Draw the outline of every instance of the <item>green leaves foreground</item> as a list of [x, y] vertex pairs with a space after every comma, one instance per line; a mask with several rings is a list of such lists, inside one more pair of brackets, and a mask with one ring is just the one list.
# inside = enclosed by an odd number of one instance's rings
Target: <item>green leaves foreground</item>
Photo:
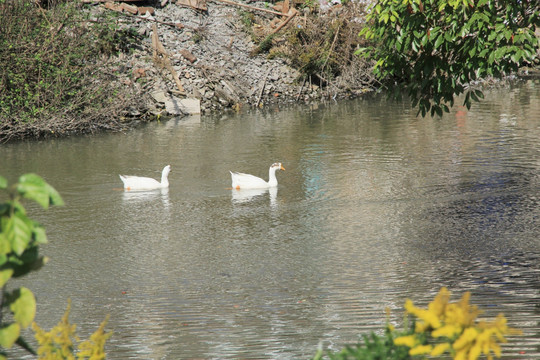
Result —
[[394, 97], [400, 98], [402, 90], [406, 91], [423, 117], [431, 110], [431, 115], [447, 112], [454, 102], [454, 97], [466, 92], [464, 105], [470, 108], [472, 100], [477, 101], [484, 96], [481, 91], [472, 89], [467, 85], [478, 79], [493, 76], [497, 78], [518, 70], [519, 66], [534, 60], [540, 42], [535, 33], [536, 27], [540, 26], [540, 8], [537, 0], [500, 0], [496, 1], [484, 0], [377, 0], [368, 18], [368, 26], [359, 34], [372, 42], [372, 47], [359, 50], [363, 54], [370, 55], [376, 60], [375, 73], [378, 77], [394, 84]]
[[[0, 203], [0, 287], [2, 287], [1, 299], [0, 346], [8, 349], [16, 343], [33, 352], [20, 336], [20, 330], [29, 326], [34, 319], [36, 310], [36, 302], [33, 293], [25, 287], [21, 287], [12, 291], [6, 291], [6, 284], [9, 279], [23, 276], [42, 267], [47, 259], [39, 255], [39, 245], [47, 242], [45, 231], [41, 225], [27, 217], [26, 211], [21, 202], [24, 199], [33, 200], [46, 209], [51, 205], [63, 205], [63, 201], [57, 191], [36, 174], [25, 174], [19, 178], [19, 182], [9, 188], [6, 178], [0, 176], [0, 189], [8, 193], [8, 201]], [[8, 309], [12, 316], [7, 320], [3, 313]], [[5, 357], [4, 353], [0, 351], [0, 359]]]

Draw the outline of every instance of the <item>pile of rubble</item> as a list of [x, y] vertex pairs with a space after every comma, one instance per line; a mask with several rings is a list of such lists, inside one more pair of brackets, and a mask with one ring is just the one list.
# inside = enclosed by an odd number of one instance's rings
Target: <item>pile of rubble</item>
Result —
[[319, 88], [314, 85], [307, 85], [298, 80], [300, 74], [281, 58], [267, 59], [264, 54], [252, 55], [256, 46], [242, 28], [240, 11], [257, 12], [272, 21], [275, 33], [288, 26], [293, 26], [291, 21], [299, 12], [287, 2], [278, 4], [274, 9], [265, 7], [264, 3], [240, 3], [227, 0], [213, 0], [207, 4], [204, 0], [179, 0], [173, 4], [165, 0], [155, 6], [139, 6], [122, 2], [95, 3], [94, 12], [97, 21], [106, 11], [117, 11], [125, 13], [121, 18], [124, 27], [129, 27], [144, 38], [139, 47], [129, 54], [122, 54], [123, 71], [130, 76], [122, 81], [140, 88], [141, 93], [150, 95], [147, 107], [154, 114], [174, 115], [204, 113], [229, 108], [237, 109], [243, 106], [258, 106], [278, 102], [292, 102], [320, 97]]

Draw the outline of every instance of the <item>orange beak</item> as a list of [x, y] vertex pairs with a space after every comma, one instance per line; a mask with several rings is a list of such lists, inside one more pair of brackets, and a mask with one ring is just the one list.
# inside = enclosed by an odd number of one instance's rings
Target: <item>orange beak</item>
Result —
[[280, 169], [281, 170], [285, 171], [285, 169], [281, 164]]

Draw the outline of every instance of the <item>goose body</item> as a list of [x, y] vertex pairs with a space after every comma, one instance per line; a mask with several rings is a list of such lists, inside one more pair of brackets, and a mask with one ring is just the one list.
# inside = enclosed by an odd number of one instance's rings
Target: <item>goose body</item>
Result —
[[163, 168], [161, 179], [161, 182], [158, 181], [152, 178], [146, 177], [133, 176], [125, 175], [119, 175], [124, 185], [124, 190], [148, 190], [164, 188], [168, 188], [169, 185], [168, 178], [171, 168], [169, 164]]
[[269, 171], [269, 180], [267, 181], [261, 178], [248, 174], [236, 172], [230, 172], [232, 181], [232, 188], [237, 190], [246, 189], [266, 189], [274, 187], [277, 187], [278, 183], [275, 173], [278, 170], [285, 170], [281, 163], [275, 163], [270, 166]]

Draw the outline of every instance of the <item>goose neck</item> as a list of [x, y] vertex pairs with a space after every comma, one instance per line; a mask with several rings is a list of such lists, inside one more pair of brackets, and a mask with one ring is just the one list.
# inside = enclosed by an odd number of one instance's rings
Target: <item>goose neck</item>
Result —
[[268, 182], [269, 186], [277, 186], [278, 182], [275, 174], [277, 169], [271, 167], [269, 170], [269, 180]]

